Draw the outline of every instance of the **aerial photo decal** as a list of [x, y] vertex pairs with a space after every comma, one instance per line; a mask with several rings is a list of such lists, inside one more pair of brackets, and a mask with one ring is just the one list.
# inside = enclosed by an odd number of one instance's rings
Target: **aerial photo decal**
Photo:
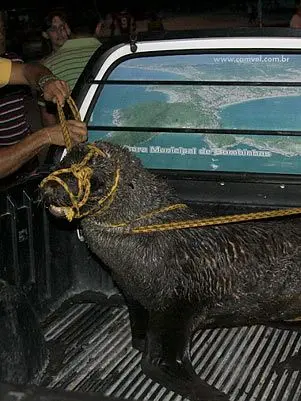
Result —
[[[167, 169], [296, 174], [301, 173], [301, 137], [285, 135], [285, 131], [301, 131], [301, 86], [285, 86], [286, 83], [301, 82], [301, 55], [286, 54], [191, 54], [187, 55], [156, 56], [130, 59], [118, 65], [112, 72], [107, 80], [135, 80], [135, 84], [105, 84], [90, 118], [88, 126], [137, 127], [137, 131], [90, 131], [90, 140], [103, 139], [126, 146], [140, 157], [146, 167], [160, 169]], [[198, 128], [216, 130], [216, 133], [196, 133], [188, 130]], [[254, 131], [274, 131], [274, 135], [254, 135]], [[169, 128], [172, 132], [158, 132], [158, 128]], [[248, 85], [238, 86], [238, 82], [249, 82]], [[222, 85], [221, 82], [233, 82], [233, 85]], [[271, 86], [273, 82], [280, 83], [280, 86]], [[152, 81], [142, 83], [137, 85], [137, 81]], [[256, 82], [265, 83], [260, 87]], [[143, 128], [150, 129], [143, 133]], [[236, 131], [245, 130], [244, 134]], [[223, 134], [224, 129], [230, 130]]]

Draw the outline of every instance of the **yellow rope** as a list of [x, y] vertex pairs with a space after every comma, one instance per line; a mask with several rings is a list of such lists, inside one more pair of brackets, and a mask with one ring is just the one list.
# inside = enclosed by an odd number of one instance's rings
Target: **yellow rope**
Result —
[[[131, 229], [129, 232], [134, 234], [143, 233], [147, 233], [159, 231], [166, 231], [179, 229], [192, 228], [207, 226], [226, 224], [254, 220], [267, 219], [269, 218], [285, 216], [301, 214], [301, 208], [292, 208], [290, 209], [278, 210], [259, 212], [244, 214], [224, 216], [184, 221], [179, 221], [167, 223], [158, 224], [143, 226]], [[113, 227], [113, 225], [109, 227]]]
[[[86, 212], [82, 213], [80, 209], [88, 202], [91, 190], [91, 185], [90, 180], [94, 171], [87, 164], [93, 156], [98, 155], [105, 157], [107, 156], [102, 150], [91, 144], [88, 145], [89, 151], [80, 163], [73, 164], [68, 168], [64, 168], [56, 171], [50, 174], [41, 182], [40, 187], [42, 188], [48, 181], [54, 181], [61, 185], [69, 196], [72, 206], [61, 206], [69, 222], [74, 218], [79, 218], [94, 213], [99, 213], [109, 208], [115, 196], [118, 187], [120, 176], [120, 169], [117, 168], [113, 185], [107, 194], [97, 202], [97, 205], [93, 208]], [[73, 194], [66, 183], [58, 176], [62, 174], [71, 174], [77, 179], [78, 191], [77, 195]], [[95, 212], [96, 209], [103, 205], [107, 201], [109, 202], [102, 209]]]
[[[62, 207], [69, 222], [74, 218], [78, 218], [89, 215], [102, 213], [110, 207], [117, 191], [120, 179], [120, 168], [116, 167], [115, 177], [112, 187], [106, 195], [98, 200], [97, 205], [87, 212], [81, 213], [80, 210], [87, 202], [90, 196], [90, 181], [93, 171], [87, 164], [94, 155], [99, 155], [106, 158], [105, 153], [94, 145], [88, 145], [89, 151], [80, 163], [74, 164], [67, 168], [58, 170], [52, 173], [41, 182], [40, 186], [42, 187], [49, 181], [55, 181], [60, 184], [69, 195], [72, 206], [70, 207], [64, 206]], [[133, 234], [140, 233], [147, 233], [159, 231], [166, 231], [180, 229], [217, 225], [272, 218], [301, 214], [301, 208], [290, 208], [290, 209], [267, 211], [243, 214], [222, 216], [216, 217], [183, 221], [178, 221], [159, 224], [155, 224], [131, 228], [128, 232]], [[188, 207], [184, 204], [174, 204], [147, 213], [134, 220], [105, 226], [109, 228], [117, 228], [126, 227], [140, 220], [154, 216], [158, 214], [182, 208]], [[62, 174], [68, 174], [72, 173], [77, 180], [78, 184], [78, 194], [74, 195], [70, 190], [67, 184], [58, 176]], [[96, 209], [103, 206], [100, 210]], [[91, 200], [95, 199], [92, 196]], [[108, 202], [104, 207], [105, 202]]]
[[[64, 112], [62, 107], [58, 102], [57, 105], [58, 114], [63, 135], [67, 151], [70, 151], [72, 144], [71, 138], [66, 120]], [[70, 96], [67, 100], [67, 102], [69, 106], [75, 120], [81, 121], [80, 113], [79, 112], [77, 107], [74, 101]]]
[[138, 217], [139, 218], [132, 220], [134, 221], [129, 221], [121, 223], [110, 225], [109, 225], [106, 227], [112, 228], [116, 228], [128, 226], [128, 225], [140, 220], [150, 217], [152, 217], [158, 214], [169, 211], [181, 208], [185, 208], [189, 207], [185, 204], [173, 204], [175, 205], [170, 205], [150, 212]]
[[[98, 155], [104, 157], [108, 156], [102, 150], [93, 145], [88, 144], [89, 151], [80, 163], [74, 164], [67, 168], [55, 171], [43, 180], [40, 185], [42, 187], [49, 181], [55, 181], [62, 186], [69, 196], [72, 206], [64, 206], [62, 207], [69, 222], [74, 218], [78, 218], [89, 215], [102, 213], [110, 207], [116, 194], [118, 188], [120, 177], [120, 170], [117, 164], [113, 185], [107, 194], [97, 201], [97, 205], [88, 211], [83, 213], [79, 210], [88, 202], [90, 196], [91, 186], [90, 181], [93, 171], [87, 164], [93, 156]], [[185, 221], [179, 221], [142, 226], [134, 228], [130, 228], [128, 232], [133, 234], [182, 229], [225, 224], [264, 219], [301, 214], [301, 208], [290, 208], [290, 209], [267, 211], [244, 214], [223, 216]], [[158, 214], [181, 208], [188, 207], [184, 204], [174, 204], [147, 213], [134, 220], [105, 226], [109, 228], [117, 228], [126, 227], [140, 220], [154, 216]], [[57, 103], [58, 112], [66, 146], [68, 151], [71, 149], [72, 145], [71, 139], [63, 110], [61, 106]], [[78, 194], [76, 195], [71, 192], [67, 184], [58, 176], [62, 174], [68, 174], [71, 173], [77, 179], [78, 189]], [[75, 103], [71, 97], [67, 101], [75, 119], [81, 121], [80, 114]], [[96, 199], [92, 197], [91, 200]]]

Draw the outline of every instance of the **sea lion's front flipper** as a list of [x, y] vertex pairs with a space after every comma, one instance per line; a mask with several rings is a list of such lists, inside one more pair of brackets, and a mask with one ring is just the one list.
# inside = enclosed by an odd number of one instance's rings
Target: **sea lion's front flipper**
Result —
[[144, 373], [170, 390], [175, 392], [192, 401], [229, 401], [228, 396], [224, 393], [211, 386], [201, 379], [195, 372], [191, 364], [189, 351], [191, 334], [191, 318], [185, 310], [174, 309], [167, 311], [150, 313], [149, 326], [147, 336], [147, 340], [146, 349], [143, 356], [141, 364]]
[[134, 300], [131, 296], [129, 296], [124, 293], [125, 298], [129, 313], [130, 324], [131, 328], [132, 342], [132, 347], [142, 352], [145, 350], [146, 337], [147, 329], [148, 325], [149, 315], [148, 311], [138, 302]]

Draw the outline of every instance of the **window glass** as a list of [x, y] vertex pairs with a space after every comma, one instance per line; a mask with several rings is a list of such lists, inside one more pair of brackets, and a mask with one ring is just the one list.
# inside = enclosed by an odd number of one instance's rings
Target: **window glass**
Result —
[[285, 54], [218, 54], [189, 54], [191, 55], [156, 56], [128, 59], [117, 66], [107, 78], [99, 95], [89, 119], [89, 141], [104, 139], [126, 146], [139, 156], [147, 168], [163, 169], [296, 174], [300, 174], [301, 132], [301, 88], [298, 84], [301, 76], [301, 55]]

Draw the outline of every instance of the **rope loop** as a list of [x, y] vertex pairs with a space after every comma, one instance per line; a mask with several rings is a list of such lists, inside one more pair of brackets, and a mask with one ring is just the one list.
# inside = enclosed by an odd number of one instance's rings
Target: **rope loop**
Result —
[[[64, 111], [61, 105], [57, 102], [57, 106], [58, 114], [63, 135], [67, 151], [70, 151], [72, 144], [71, 138], [68, 127]], [[74, 101], [71, 96], [67, 99], [67, 104], [68, 104], [71, 111], [74, 119], [78, 121], [81, 121], [81, 117], [78, 109]]]

